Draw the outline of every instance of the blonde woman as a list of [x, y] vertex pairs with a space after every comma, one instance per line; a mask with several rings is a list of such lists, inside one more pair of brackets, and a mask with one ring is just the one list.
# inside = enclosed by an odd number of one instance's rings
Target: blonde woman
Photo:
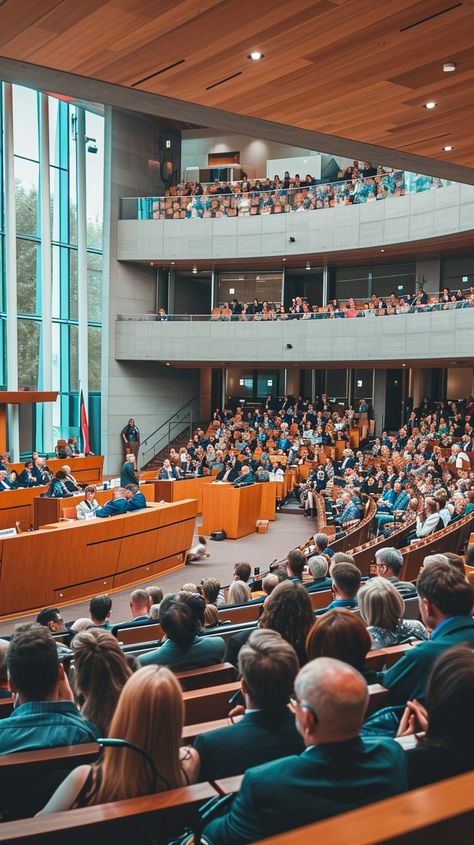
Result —
[[150, 756], [156, 768], [156, 775], [147, 761], [138, 751], [125, 747], [106, 747], [101, 761], [96, 764], [79, 766], [70, 773], [40, 813], [47, 814], [75, 808], [112, 802], [176, 788], [190, 783], [192, 779], [188, 776], [191, 754], [180, 746], [184, 717], [184, 705], [181, 687], [172, 672], [163, 667], [149, 666], [140, 669], [130, 677], [122, 691], [109, 731], [110, 736], [136, 744]]
[[83, 630], [74, 637], [71, 646], [74, 653], [74, 685], [82, 715], [98, 727], [101, 736], [107, 736], [109, 728], [121, 691], [132, 673], [116, 638], [108, 632], [95, 627], [88, 630]]
[[227, 604], [241, 604], [250, 601], [252, 597], [250, 589], [244, 581], [233, 581], [230, 586], [228, 593]]
[[376, 577], [369, 580], [363, 588], [359, 590], [357, 598], [361, 617], [366, 624], [372, 640], [372, 649], [384, 648], [397, 644], [410, 637], [414, 637], [419, 640], [425, 640], [429, 638], [425, 627], [420, 621], [403, 619], [403, 615], [405, 608], [404, 600], [398, 591], [390, 581], [381, 577]]

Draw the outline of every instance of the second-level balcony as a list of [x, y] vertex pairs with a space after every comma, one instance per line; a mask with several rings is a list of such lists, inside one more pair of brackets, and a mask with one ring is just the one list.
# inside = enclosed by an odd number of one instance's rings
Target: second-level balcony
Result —
[[144, 261], [183, 261], [237, 259], [264, 256], [296, 256], [312, 254], [324, 254], [438, 238], [474, 229], [474, 186], [449, 183], [439, 179], [404, 174], [399, 178], [384, 176], [388, 187], [379, 194], [374, 178], [370, 187], [363, 179], [355, 194], [349, 183], [336, 183], [279, 191], [224, 195], [126, 198], [122, 200], [122, 218], [118, 222], [117, 256], [119, 260]]

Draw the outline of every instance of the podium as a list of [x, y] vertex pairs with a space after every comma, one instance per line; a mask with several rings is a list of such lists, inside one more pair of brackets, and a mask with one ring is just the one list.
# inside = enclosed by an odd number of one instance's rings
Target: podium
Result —
[[235, 487], [227, 483], [207, 484], [202, 490], [203, 502], [203, 522], [198, 532], [209, 536], [213, 531], [224, 530], [228, 539], [238, 539], [256, 532], [256, 521], [261, 518], [262, 488], [265, 484], [254, 484], [244, 487]]

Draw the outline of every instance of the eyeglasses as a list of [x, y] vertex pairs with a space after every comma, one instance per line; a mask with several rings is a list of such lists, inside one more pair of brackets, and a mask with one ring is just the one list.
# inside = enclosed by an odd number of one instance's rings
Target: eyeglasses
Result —
[[308, 712], [312, 715], [316, 724], [320, 723], [316, 712], [314, 708], [305, 701], [300, 701], [295, 697], [290, 699], [291, 704], [294, 710], [297, 707]]

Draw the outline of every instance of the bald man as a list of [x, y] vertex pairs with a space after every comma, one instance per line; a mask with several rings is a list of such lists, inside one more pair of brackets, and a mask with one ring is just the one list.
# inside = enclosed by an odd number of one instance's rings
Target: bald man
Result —
[[298, 674], [295, 684], [295, 722], [306, 747], [303, 753], [246, 770], [240, 790], [228, 814], [209, 823], [202, 834], [211, 845], [235, 845], [254, 841], [321, 820], [406, 791], [407, 787], [404, 752], [394, 740], [382, 738], [362, 740], [359, 735], [368, 701], [367, 685], [361, 675], [349, 665], [330, 658], [319, 658], [307, 664]]

